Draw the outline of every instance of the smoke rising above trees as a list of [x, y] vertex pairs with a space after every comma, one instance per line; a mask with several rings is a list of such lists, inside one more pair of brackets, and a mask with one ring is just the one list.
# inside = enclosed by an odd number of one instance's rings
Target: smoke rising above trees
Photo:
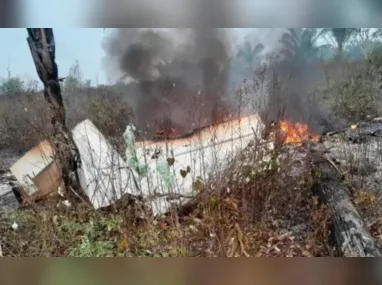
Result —
[[[322, 68], [308, 72], [308, 67], [323, 61], [333, 60], [338, 53], [338, 42], [331, 43], [327, 40], [328, 36], [342, 33], [342, 30], [318, 29], [260, 29], [243, 42], [235, 41], [230, 29], [191, 29], [186, 28], [165, 30], [159, 29], [118, 29], [105, 40], [103, 47], [105, 51], [104, 66], [111, 78], [119, 82], [119, 88], [128, 88], [121, 82], [129, 82], [129, 101], [132, 106], [138, 128], [147, 130], [149, 136], [166, 125], [182, 129], [214, 122], [219, 115], [234, 113], [235, 100], [234, 89], [240, 86], [244, 79], [252, 79], [254, 71], [264, 64], [276, 71], [280, 77], [292, 78], [284, 96], [291, 113], [298, 113], [304, 120], [305, 98], [316, 78], [325, 78]], [[354, 29], [350, 35], [346, 37], [341, 43], [341, 54], [351, 53], [354, 57], [358, 34]], [[374, 38], [375, 46], [381, 45], [378, 39]], [[267, 37], [273, 33], [273, 42]]]

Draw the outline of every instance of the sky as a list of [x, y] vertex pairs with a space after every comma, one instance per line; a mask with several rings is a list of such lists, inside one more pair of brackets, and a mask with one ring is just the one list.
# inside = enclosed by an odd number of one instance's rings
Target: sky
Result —
[[[90, 80], [93, 85], [110, 83], [107, 79], [107, 75], [101, 65], [102, 59], [105, 55], [102, 45], [102, 41], [107, 34], [112, 32], [113, 29], [93, 28], [78, 28], [67, 25], [64, 28], [57, 24], [54, 30], [56, 45], [56, 61], [58, 65], [60, 77], [66, 77], [71, 66], [78, 60], [84, 80]], [[26, 39], [27, 37], [27, 32], [25, 28], [0, 28], [0, 38], [3, 39], [0, 48], [0, 79], [8, 78], [8, 69], [11, 73], [11, 77], [21, 77], [26, 83], [30, 80], [35, 80], [39, 81]], [[260, 29], [237, 29], [233, 29], [238, 39], [243, 39], [248, 35]], [[273, 36], [271, 34], [264, 33], [261, 42], [272, 41]], [[42, 21], [40, 26], [44, 26], [44, 21]]]
[[[59, 28], [54, 28], [56, 44], [56, 61], [59, 66], [59, 77], [65, 77], [68, 72], [70, 67], [78, 60], [84, 78], [91, 80], [95, 83], [98, 75], [98, 83], [106, 83], [106, 76], [102, 71], [100, 63], [104, 53], [101, 46], [102, 39], [104, 35], [103, 29]], [[35, 68], [26, 39], [27, 37], [27, 30], [21, 29], [0, 29], [0, 38], [5, 39], [0, 46], [0, 78], [4, 78], [8, 76], [8, 68], [10, 69], [12, 77], [21, 77], [26, 80], [29, 78], [37, 79], [37, 74]]]
[[[92, 84], [100, 84], [107, 83], [107, 77], [102, 68], [101, 63], [104, 53], [101, 43], [105, 35], [112, 31], [105, 30], [101, 28], [92, 28], [56, 27], [54, 31], [56, 43], [56, 61], [58, 65], [60, 77], [66, 77], [71, 66], [78, 60], [81, 70], [84, 79], [91, 80]], [[34, 80], [38, 79], [34, 64], [29, 49], [26, 39], [27, 35], [26, 29], [18, 28], [0, 29], [0, 38], [3, 39], [0, 48], [0, 78], [7, 78], [9, 69], [11, 73], [11, 77], [19, 77], [26, 81], [33, 79]], [[243, 37], [248, 33], [250, 29], [234, 29], [239, 36]]]

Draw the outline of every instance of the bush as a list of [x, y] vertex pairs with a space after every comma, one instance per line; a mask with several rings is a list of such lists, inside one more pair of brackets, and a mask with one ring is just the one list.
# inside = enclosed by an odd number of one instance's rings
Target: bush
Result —
[[381, 115], [381, 100], [382, 66], [382, 56], [374, 56], [369, 59], [366, 69], [362, 72], [353, 75], [345, 79], [333, 84], [325, 91], [330, 105], [336, 116], [346, 119], [350, 123], [356, 123], [360, 121], [364, 121]]
[[[7, 94], [0, 97], [0, 148], [12, 148], [25, 151], [32, 147], [48, 136], [52, 131], [49, 113], [49, 105], [44, 98], [42, 92], [21, 92], [19, 93]], [[63, 93], [64, 103], [66, 108], [67, 122], [68, 127], [72, 128], [77, 124], [87, 118], [93, 122], [108, 139], [119, 141], [126, 126], [130, 121], [131, 117], [131, 110], [124, 94], [116, 92], [111, 87], [82, 88], [70, 94]]]
[[72, 93], [64, 93], [64, 100], [67, 113], [67, 123], [70, 129], [72, 128], [77, 124], [85, 119], [89, 119], [99, 128], [100, 132], [116, 146], [119, 148], [119, 144], [121, 143], [122, 135], [126, 127], [130, 122], [132, 118], [132, 112], [127, 100], [127, 94], [116, 91], [111, 86], [101, 86], [97, 87], [90, 87], [78, 89]]
[[24, 92], [5, 95], [0, 97], [0, 148], [11, 148], [21, 150], [26, 150], [34, 145], [44, 137], [46, 132], [50, 132], [50, 121], [48, 115], [48, 111], [47, 104], [44, 99], [42, 94], [31, 92]]

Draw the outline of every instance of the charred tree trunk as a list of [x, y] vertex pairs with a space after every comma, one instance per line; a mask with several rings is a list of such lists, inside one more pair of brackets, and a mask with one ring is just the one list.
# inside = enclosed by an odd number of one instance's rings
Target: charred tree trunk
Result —
[[318, 156], [314, 158], [315, 172], [319, 172], [320, 176], [313, 186], [313, 190], [327, 206], [331, 212], [333, 224], [333, 232], [336, 245], [342, 256], [347, 257], [382, 257], [381, 252], [377, 247], [374, 240], [366, 226], [365, 223], [350, 199], [349, 190], [342, 182], [337, 171], [327, 160]]
[[49, 105], [51, 116], [51, 121], [54, 130], [53, 137], [53, 143], [55, 148], [57, 161], [62, 168], [63, 179], [68, 197], [72, 201], [76, 200], [75, 197], [88, 200], [83, 190], [80, 185], [77, 173], [77, 169], [79, 166], [80, 160], [79, 152], [66, 125], [66, 121], [65, 110], [61, 93], [58, 75], [58, 68], [55, 59], [55, 45], [53, 29], [49, 28], [27, 28], [28, 36], [27, 40], [38, 75], [44, 86], [44, 96]]

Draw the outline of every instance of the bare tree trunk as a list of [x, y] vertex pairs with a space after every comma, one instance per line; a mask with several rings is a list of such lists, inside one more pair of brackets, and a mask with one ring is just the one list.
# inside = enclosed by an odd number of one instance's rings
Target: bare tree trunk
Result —
[[338, 249], [343, 257], [381, 257], [382, 255], [366, 225], [363, 219], [353, 204], [349, 195], [350, 190], [346, 186], [341, 180], [336, 169], [322, 156], [315, 154], [313, 156], [314, 173], [320, 172], [320, 178], [313, 184], [313, 190], [328, 207], [332, 216], [334, 238]]
[[79, 152], [66, 125], [65, 109], [63, 103], [58, 75], [58, 68], [55, 59], [55, 45], [53, 29], [49, 28], [27, 28], [28, 36], [27, 40], [38, 75], [44, 86], [44, 96], [49, 105], [51, 116], [51, 122], [54, 128], [53, 139], [54, 145], [56, 152], [56, 158], [59, 164], [62, 168], [63, 179], [68, 197], [72, 202], [74, 199], [73, 193], [84, 199], [88, 200], [83, 190], [80, 185], [77, 173], [77, 169], [79, 166], [80, 160]]

